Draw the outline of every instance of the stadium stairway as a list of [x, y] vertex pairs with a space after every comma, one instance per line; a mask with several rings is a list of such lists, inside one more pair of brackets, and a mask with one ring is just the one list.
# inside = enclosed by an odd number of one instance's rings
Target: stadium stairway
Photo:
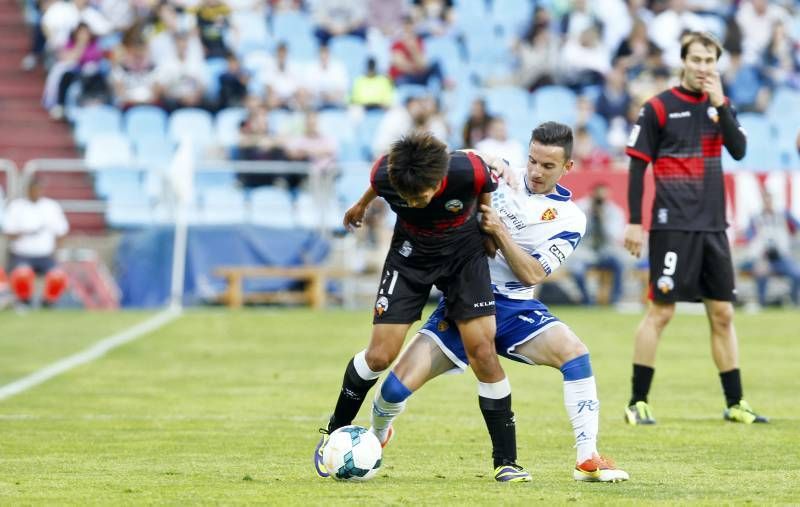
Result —
[[[30, 48], [30, 31], [24, 20], [22, 8], [16, 0], [0, 0], [0, 44], [3, 54], [0, 60], [0, 158], [10, 159], [21, 169], [28, 160], [40, 158], [79, 158], [68, 124], [52, 121], [40, 102], [46, 74], [40, 66], [30, 72], [21, 71], [20, 62]], [[94, 191], [90, 180], [85, 173], [49, 174], [42, 182], [46, 195], [59, 199], [94, 199]], [[97, 233], [106, 229], [102, 214], [72, 213], [68, 217], [72, 230], [89, 233]]]

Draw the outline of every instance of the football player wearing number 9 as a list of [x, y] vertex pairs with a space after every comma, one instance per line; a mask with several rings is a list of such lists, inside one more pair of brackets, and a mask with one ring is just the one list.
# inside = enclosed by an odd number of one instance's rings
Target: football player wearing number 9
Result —
[[[577, 458], [573, 474], [574, 480], [596, 482], [614, 482], [627, 480], [629, 475], [598, 453], [596, 445], [599, 422], [599, 404], [588, 349], [568, 327], [551, 314], [546, 306], [534, 298], [534, 287], [560, 267], [577, 246], [586, 230], [586, 217], [571, 199], [570, 191], [558, 185], [559, 179], [571, 169], [572, 133], [568, 126], [553, 122], [547, 122], [534, 129], [530, 143], [527, 168], [521, 170], [524, 188], [514, 189], [502, 183], [492, 197], [492, 206], [481, 205], [483, 230], [493, 238], [498, 248], [495, 257], [489, 261], [492, 285], [497, 305], [495, 347], [498, 354], [526, 364], [540, 364], [559, 369], [563, 375], [564, 402], [576, 440]], [[384, 382], [373, 403], [372, 430], [383, 443], [393, 432], [392, 422], [404, 409], [407, 398], [427, 381], [450, 370], [463, 371], [471, 360], [465, 352], [457, 329], [444, 313], [445, 300], [439, 306], [416, 336]]]
[[642, 252], [643, 236], [641, 213], [644, 173], [648, 164], [652, 162], [655, 180], [655, 193], [649, 239], [649, 284], [651, 304], [636, 333], [633, 362], [632, 395], [624, 415], [630, 425], [655, 424], [655, 419], [647, 399], [654, 372], [656, 350], [662, 332], [673, 316], [676, 301], [704, 302], [711, 330], [712, 356], [718, 369], [727, 407], [722, 414], [725, 420], [747, 424], [767, 422], [767, 418], [759, 415], [744, 401], [738, 361], [737, 340], [733, 322], [735, 291], [731, 253], [725, 230], [725, 190], [721, 164], [721, 149], [723, 145], [735, 160], [743, 159], [746, 149], [746, 135], [737, 120], [735, 110], [723, 93], [717, 63], [723, 49], [711, 34], [695, 32], [685, 35], [681, 42], [682, 69], [680, 86], [669, 89], [647, 101], [629, 138], [626, 153], [631, 157], [629, 177], [629, 222], [625, 234], [625, 248], [637, 258]]
[[494, 351], [495, 303], [490, 285], [489, 267], [477, 216], [478, 202], [487, 202], [505, 168], [503, 161], [485, 159], [472, 152], [458, 151], [448, 154], [446, 146], [429, 133], [412, 133], [393, 143], [388, 155], [381, 158], [374, 164], [370, 178], [370, 186], [359, 201], [346, 212], [343, 224], [348, 228], [360, 226], [369, 202], [379, 196], [385, 199], [397, 216], [392, 242], [385, 261], [374, 310], [372, 335], [368, 347], [354, 356], [347, 365], [336, 406], [313, 455], [317, 474], [326, 478], [329, 474], [321, 460], [329, 433], [341, 427], [351, 424], [368, 392], [383, 371], [391, 365], [399, 353], [411, 324], [420, 318], [434, 283], [447, 297], [446, 313], [458, 327], [478, 381], [478, 401], [491, 438], [496, 480], [507, 482], [530, 482], [530, 474], [516, 463], [516, 437], [513, 413], [511, 409], [511, 387]]

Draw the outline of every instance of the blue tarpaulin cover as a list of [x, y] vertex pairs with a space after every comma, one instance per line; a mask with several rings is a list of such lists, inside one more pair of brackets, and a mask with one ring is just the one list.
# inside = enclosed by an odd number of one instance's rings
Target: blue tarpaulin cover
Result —
[[[319, 263], [325, 259], [329, 250], [329, 243], [314, 231], [278, 229], [251, 225], [221, 226], [189, 226], [183, 303], [189, 305], [213, 301], [225, 288], [224, 280], [213, 275], [214, 268], [221, 266], [294, 266]], [[174, 227], [165, 225], [127, 232], [118, 247], [116, 275], [122, 294], [121, 305], [128, 307], [153, 307], [165, 305], [169, 298], [171, 276]], [[299, 282], [293, 280], [275, 279], [245, 280], [244, 292], [257, 291], [284, 290]]]

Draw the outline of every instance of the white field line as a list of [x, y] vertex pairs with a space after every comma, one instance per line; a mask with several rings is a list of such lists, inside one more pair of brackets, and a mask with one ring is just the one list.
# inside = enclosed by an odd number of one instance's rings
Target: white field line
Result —
[[130, 342], [144, 335], [154, 331], [174, 320], [182, 313], [178, 307], [171, 307], [125, 330], [105, 338], [86, 349], [73, 355], [63, 358], [13, 382], [0, 387], [0, 401], [25, 391], [69, 370], [97, 359], [113, 349]]

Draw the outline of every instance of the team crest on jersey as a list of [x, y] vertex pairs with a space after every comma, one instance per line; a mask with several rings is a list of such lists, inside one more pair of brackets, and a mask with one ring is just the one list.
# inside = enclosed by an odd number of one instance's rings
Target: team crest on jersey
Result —
[[437, 325], [437, 330], [440, 332], [444, 332], [448, 330], [449, 328], [449, 323], [445, 320], [441, 320]]
[[674, 289], [674, 282], [672, 277], [666, 275], [661, 277], [656, 281], [656, 286], [663, 294], [667, 294], [669, 292]]
[[719, 116], [716, 108], [712, 106], [710, 106], [707, 110], [708, 117], [710, 118], [712, 122], [717, 123], [718, 123], [719, 119]]
[[389, 305], [388, 298], [384, 296], [380, 296], [376, 302], [375, 308], [375, 312], [379, 318], [383, 313], [387, 310]]
[[558, 213], [556, 209], [551, 207], [551, 208], [546, 209], [541, 216], [541, 220], [544, 221], [550, 221], [554, 220], [558, 217]]
[[445, 202], [445, 209], [453, 213], [457, 213], [461, 211], [464, 207], [463, 202], [457, 199], [453, 199]]

